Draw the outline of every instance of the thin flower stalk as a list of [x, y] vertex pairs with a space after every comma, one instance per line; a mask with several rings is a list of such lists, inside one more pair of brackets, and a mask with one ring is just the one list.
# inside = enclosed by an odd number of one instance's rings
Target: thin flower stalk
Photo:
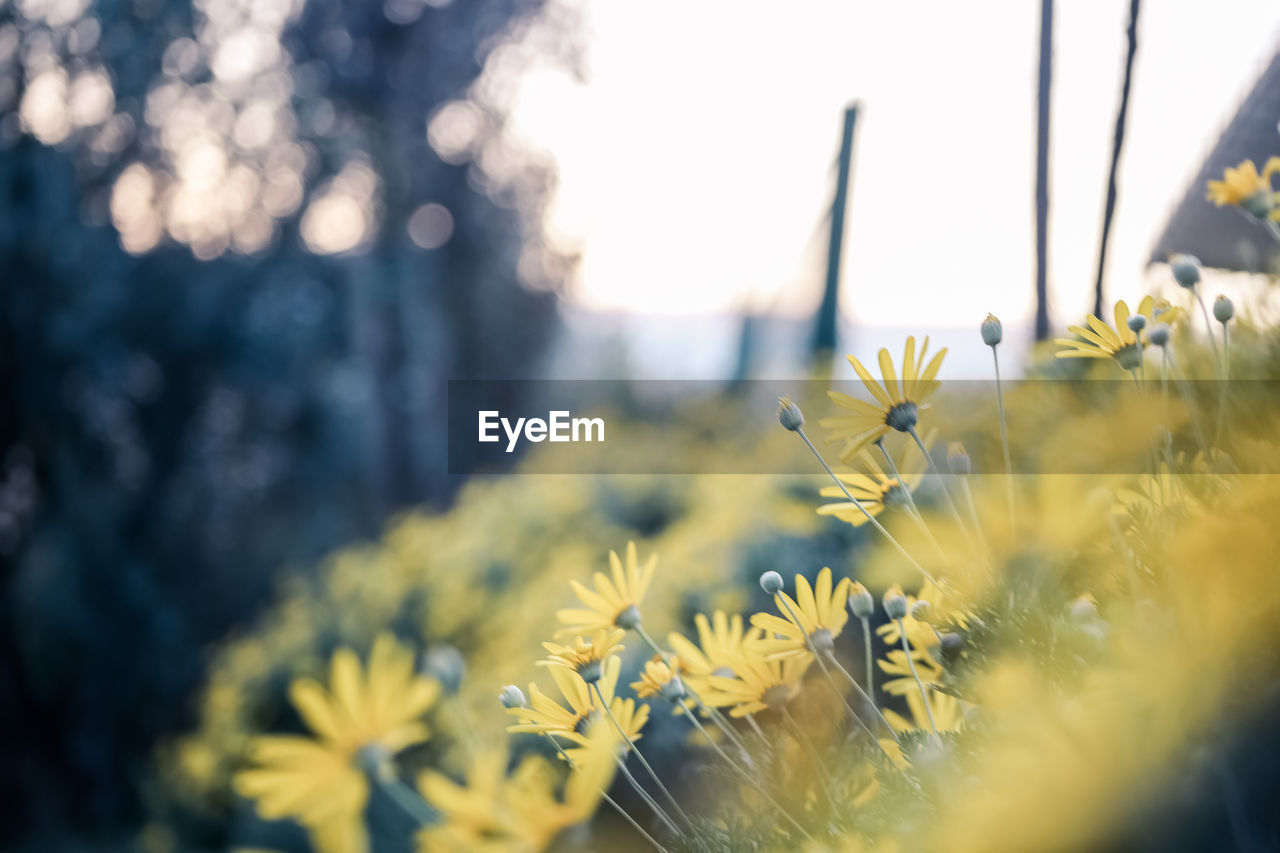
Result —
[[1208, 310], [1199, 287], [1193, 289], [1195, 297], [1201, 309], [1203, 317], [1205, 321], [1207, 334], [1214, 356], [1215, 361], [1221, 370], [1222, 364], [1222, 360], [1213, 331], [1212, 322]]
[[906, 483], [898, 469], [896, 464], [881, 439], [875, 442], [887, 464], [889, 475], [899, 483], [901, 492], [906, 496], [908, 513], [913, 517], [917, 525], [936, 551], [940, 559], [945, 561], [946, 557], [945, 553], [933, 535], [915, 502], [912, 490]]
[[[828, 661], [844, 674], [864, 701], [874, 710], [877, 716], [896, 741], [897, 735], [871, 699], [852, 676], [841, 666], [832, 653], [819, 650], [810, 636], [806, 635], [806, 645], [818, 664], [831, 689], [841, 700], [852, 717], [867, 733], [875, 742], [876, 738], [875, 733], [850, 704], [834, 680], [827, 666]], [[796, 624], [802, 624], [786, 598], [780, 598], [781, 603]]]
[[[749, 752], [745, 744], [723, 716], [718, 710], [706, 704], [698, 694], [686, 682], [685, 689], [689, 697], [693, 700], [697, 708], [706, 714], [740, 751], [745, 761], [750, 765], [752, 764]], [[640, 624], [636, 624], [634, 628], [641, 638], [658, 656], [665, 663], [670, 665], [671, 657], [669, 653], [660, 647]], [[688, 713], [693, 714], [692, 710], [686, 709]]]
[[811, 835], [771, 796], [763, 784], [747, 770], [732, 760], [729, 756], [712, 737], [693, 713], [689, 713], [685, 715], [695, 727], [711, 745], [715, 752], [731, 767], [793, 826], [798, 832], [811, 842], [815, 841]]
[[1006, 489], [1009, 508], [1011, 526], [1016, 527], [1016, 505], [1013, 488], [1011, 456], [1007, 428], [1007, 422], [1003, 400], [1002, 381], [1000, 370], [997, 348], [992, 346], [993, 359], [997, 394], [997, 401], [999, 422], [1006, 477]]
[[860, 509], [869, 521], [895, 548], [926, 580], [937, 582], [929, 572], [917, 561], [910, 554], [892, 534], [853, 497], [843, 482], [831, 468], [803, 429], [803, 427], [798, 427], [793, 431], [797, 433], [831, 479], [841, 490], [849, 501]]
[[818, 752], [816, 747], [803, 728], [786, 707], [782, 707], [781, 713], [785, 726], [796, 740], [809, 755], [820, 777], [823, 792], [829, 803], [835, 808], [836, 801], [832, 791], [832, 780]]
[[375, 780], [379, 788], [409, 816], [421, 826], [428, 826], [438, 821], [438, 816], [427, 802], [392, 773], [376, 771], [371, 774]]
[[917, 671], [909, 642], [907, 638], [907, 633], [903, 618], [897, 619], [901, 636], [901, 643], [905, 652], [910, 670], [920, 691], [930, 724], [935, 736], [940, 736], [934, 717], [931, 704], [927, 690]]
[[[871, 639], [871, 630], [869, 618], [864, 616], [859, 617], [862, 627], [865, 656], [865, 662], [867, 683], [867, 687], [866, 691], [869, 698], [874, 696], [873, 651]], [[872, 704], [874, 705], [874, 699], [872, 697]]]
[[939, 479], [946, 502], [958, 527], [964, 535], [967, 541], [972, 545], [969, 532], [950, 493], [946, 480], [933, 461], [932, 457], [920, 437], [914, 425], [908, 427], [908, 433], [915, 442], [926, 459], [930, 467]]
[[675, 798], [662, 781], [656, 772], [638, 749], [612, 712], [597, 682], [593, 682], [592, 686], [596, 693], [602, 707], [631, 752], [635, 754], [642, 765], [673, 808], [686, 827], [692, 828], [692, 823]]
[[[968, 475], [959, 475], [958, 479], [968, 508], [970, 517], [980, 544], [985, 552], [987, 549], [986, 541], [977, 510], [976, 503], [969, 482]], [[1006, 478], [1007, 483], [1012, 478]]]
[[[657, 841], [618, 803], [605, 792], [602, 792], [602, 799], [608, 804], [660, 853], [669, 853], [666, 849]], [[574, 769], [576, 765], [557, 741], [549, 733], [543, 732], [542, 735], [553, 747], [570, 768]], [[656, 814], [674, 830], [674, 826], [665, 814], [658, 810]]]

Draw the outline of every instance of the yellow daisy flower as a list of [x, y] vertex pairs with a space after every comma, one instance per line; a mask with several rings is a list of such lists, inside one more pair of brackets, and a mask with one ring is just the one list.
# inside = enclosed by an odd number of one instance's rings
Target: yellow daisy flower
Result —
[[751, 642], [749, 647], [770, 659], [808, 655], [811, 647], [819, 653], [825, 654], [833, 648], [833, 639], [839, 636], [849, 617], [846, 606], [851, 580], [843, 578], [833, 586], [831, 569], [825, 567], [819, 572], [814, 588], [802, 575], [796, 574], [796, 599], [792, 599], [782, 590], [775, 595], [775, 604], [784, 618], [768, 613], [757, 613], [751, 617], [752, 625], [764, 631], [765, 637]]
[[[906, 631], [908, 641], [919, 659], [922, 654], [932, 660], [931, 652], [940, 644], [938, 632], [932, 623], [941, 624], [952, 624], [965, 629], [969, 623], [965, 612], [954, 596], [946, 594], [930, 580], [924, 584], [917, 595], [905, 595], [899, 587], [891, 588], [890, 593], [904, 594], [908, 613], [900, 620]], [[901, 646], [901, 631], [898, 620], [892, 620], [877, 627], [876, 632], [889, 646]], [[926, 601], [929, 605], [929, 622], [922, 621], [911, 614], [917, 601]]]
[[1260, 174], [1252, 160], [1244, 160], [1235, 168], [1226, 167], [1222, 181], [1208, 181], [1206, 198], [1218, 206], [1239, 206], [1258, 218], [1271, 214], [1274, 218], [1274, 198], [1271, 182], [1273, 175], [1280, 170], [1280, 157], [1270, 157]]
[[625, 566], [615, 551], [609, 554], [611, 578], [598, 571], [593, 576], [594, 592], [575, 580], [570, 581], [575, 593], [586, 608], [561, 609], [555, 617], [566, 626], [557, 632], [556, 636], [584, 635], [600, 630], [617, 626], [628, 629], [636, 627], [641, 621], [640, 606], [648, 589], [657, 566], [657, 554], [651, 555], [642, 567], [639, 564], [635, 542], [627, 542]]
[[669, 656], [667, 661], [656, 655], [645, 663], [638, 681], [632, 682], [630, 686], [640, 698], [659, 697], [681, 705], [687, 694], [681, 676], [681, 662], [677, 656]]
[[769, 659], [748, 649], [744, 654], [735, 677], [713, 675], [708, 678], [713, 696], [704, 698], [710, 705], [713, 700], [717, 706], [730, 706], [729, 716], [737, 718], [765, 710], [782, 711], [799, 692], [801, 681], [814, 656], [807, 653], [776, 659]]
[[546, 761], [535, 756], [524, 759], [509, 777], [506, 771], [509, 758], [503, 750], [478, 753], [467, 773], [465, 786], [436, 771], [428, 769], [418, 780], [422, 796], [443, 816], [441, 822], [418, 833], [417, 848], [421, 851], [539, 851], [547, 848], [564, 829], [587, 820], [593, 814], [614, 776], [617, 736], [609, 725], [591, 726], [586, 747], [582, 749], [565, 784], [563, 799], [555, 797], [558, 775]]
[[745, 630], [742, 617], [736, 613], [732, 617], [717, 609], [710, 618], [700, 612], [694, 618], [699, 641], [697, 645], [677, 631], [668, 634], [668, 642], [681, 661], [681, 675], [687, 685], [701, 696], [706, 703], [711, 704], [706, 695], [709, 691], [708, 676], [732, 677], [741, 665], [745, 642], [763, 636], [763, 632], [753, 628]]
[[[586, 730], [591, 722], [602, 717], [602, 706], [594, 688], [571, 669], [563, 667], [549, 667], [549, 672], [568, 707], [562, 705], [542, 692], [536, 684], [529, 684], [529, 706], [510, 708], [507, 713], [518, 718], [518, 723], [508, 726], [507, 732], [547, 734], [582, 748], [587, 746]], [[609, 708], [632, 742], [639, 740], [649, 715], [649, 706], [615, 696], [622, 660], [615, 655], [604, 663], [602, 676], [596, 684]], [[576, 749], [568, 749], [568, 754], [573, 758]]]
[[842, 408], [852, 411], [852, 415], [822, 418], [819, 425], [831, 430], [827, 441], [846, 441], [839, 458], [847, 462], [862, 448], [888, 434], [891, 429], [907, 433], [917, 422], [919, 413], [928, 408], [926, 400], [941, 384], [936, 378], [947, 350], [943, 348], [926, 364], [926, 357], [929, 339], [926, 335], [917, 355], [915, 337], [908, 337], [905, 345], [900, 383], [891, 357], [887, 349], [880, 349], [879, 358], [882, 380], [878, 382], [860, 361], [851, 355], [847, 358], [875, 402], [868, 402], [837, 391], [828, 391], [829, 398]]
[[[884, 711], [885, 718], [897, 733], [905, 733], [913, 730], [932, 731], [929, 719], [929, 712], [918, 690], [913, 686], [911, 690], [903, 694], [911, 716], [910, 720], [890, 709]], [[933, 715], [933, 720], [939, 731], [953, 731], [959, 729], [963, 721], [963, 711], [961, 703], [955, 696], [935, 690], [930, 690], [929, 702]]]
[[[905, 651], [901, 649], [895, 649], [888, 652], [887, 659], [877, 661], [878, 666], [885, 674], [898, 677], [885, 681], [881, 687], [889, 695], [902, 696], [919, 695], [918, 687]], [[941, 677], [943, 671], [940, 665], [920, 649], [913, 649], [913, 656], [920, 679], [928, 687], [936, 687]]]
[[625, 647], [619, 643], [626, 632], [622, 629], [611, 629], [604, 628], [597, 631], [590, 641], [584, 640], [581, 636], [577, 637], [568, 646], [550, 642], [542, 643], [549, 654], [548, 658], [538, 661], [537, 665], [555, 668], [561, 667], [570, 669], [578, 674], [589, 684], [598, 680], [602, 673], [602, 662], [611, 656], [623, 651]]
[[[907, 506], [909, 494], [914, 492], [923, 480], [927, 467], [927, 460], [914, 442], [906, 442], [894, 463], [902, 480], [887, 474], [871, 450], [863, 447], [855, 458], [863, 471], [838, 472], [837, 475], [857, 502], [863, 506], [872, 517], [879, 515], [887, 506]], [[820, 489], [821, 497], [842, 498], [839, 502], [821, 506], [817, 510], [818, 514], [832, 515], [856, 527], [867, 523], [869, 517], [847, 500], [839, 487], [831, 486]], [[936, 436], [936, 428], [923, 438], [926, 448], [931, 449]]]
[[[1055, 343], [1067, 348], [1057, 351], [1056, 358], [1112, 358], [1125, 370], [1134, 370], [1141, 364], [1143, 347], [1146, 343], [1145, 330], [1140, 333], [1133, 331], [1128, 324], [1131, 313], [1125, 300], [1118, 300], [1114, 308], [1115, 328], [1111, 327], [1094, 315], [1087, 316], [1088, 328], [1073, 325], [1067, 329], [1084, 340], [1061, 338], [1055, 339]], [[1146, 296], [1139, 304], [1137, 313], [1145, 318], [1149, 327], [1155, 321], [1157, 310], [1163, 307], [1151, 296]], [[1159, 322], [1172, 323], [1177, 319], [1179, 309], [1166, 307], [1160, 313]]]
[[438, 682], [415, 673], [413, 652], [385, 633], [374, 642], [366, 675], [354, 651], [342, 647], [332, 656], [329, 690], [309, 677], [293, 681], [289, 697], [315, 738], [292, 735], [264, 735], [253, 739], [248, 752], [256, 767], [238, 773], [233, 784], [238, 793], [256, 800], [259, 814], [269, 820], [294, 818], [310, 829], [331, 834], [350, 834], [342, 827], [358, 819], [368, 798], [367, 772], [381, 770], [392, 755], [429, 737], [429, 731], [420, 719], [433, 705], [441, 691]]

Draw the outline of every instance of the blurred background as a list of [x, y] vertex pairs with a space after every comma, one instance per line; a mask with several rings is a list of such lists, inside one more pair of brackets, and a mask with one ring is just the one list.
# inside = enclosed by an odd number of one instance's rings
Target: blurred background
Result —
[[[447, 507], [464, 478], [447, 474], [443, 408], [449, 378], [746, 378], [829, 370], [834, 351], [867, 354], [908, 331], [971, 344], [987, 310], [1001, 315], [1013, 353], [1109, 300], [1164, 287], [1168, 251], [1193, 251], [1213, 267], [1211, 288], [1257, 293], [1277, 262], [1267, 234], [1203, 203], [1203, 181], [1242, 160], [1280, 154], [1280, 11], [1268, 0], [1140, 5], [1132, 0], [883, 4], [636, 3], [571, 0], [0, 0], [0, 846], [47, 838], [40, 850], [131, 836], [142, 822], [153, 748], [162, 737], [190, 727], [210, 647], [256, 618], [284, 575], [302, 574], [340, 544], [373, 536], [401, 509]], [[987, 352], [971, 345], [952, 358], [951, 375], [985, 376]]]

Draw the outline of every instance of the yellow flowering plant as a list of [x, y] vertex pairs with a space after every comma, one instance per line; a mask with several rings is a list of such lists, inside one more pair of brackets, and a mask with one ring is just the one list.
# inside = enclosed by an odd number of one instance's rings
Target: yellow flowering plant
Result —
[[[1119, 301], [1111, 325], [1091, 317], [1057, 357], [1117, 361], [1140, 381], [1116, 383], [1134, 400], [1153, 391], [1159, 406], [1096, 412], [1112, 389], [1085, 387], [1078, 407], [1046, 412], [1038, 389], [1012, 391], [989, 407], [948, 407], [936, 356], [908, 339], [901, 370], [882, 352], [879, 377], [851, 358], [871, 398], [828, 424], [857, 473], [831, 467], [804, 431], [804, 415], [790, 399], [781, 406], [780, 425], [806, 442], [824, 487], [795, 474], [724, 488], [724, 479], [697, 479], [667, 505], [670, 485], [648, 485], [640, 527], [595, 516], [609, 502], [510, 479], [434, 521], [402, 520], [377, 547], [336, 557], [322, 585], [290, 591], [260, 633], [227, 646], [206, 695], [202, 725], [172, 760], [192, 777], [221, 761], [235, 765], [231, 789], [266, 819], [297, 822], [319, 850], [364, 850], [390, 806], [418, 850], [540, 851], [578, 842], [605, 850], [1010, 850], [1123, 848], [1155, 813], [1168, 817], [1198, 758], [1247, 737], [1280, 676], [1273, 654], [1280, 599], [1271, 577], [1280, 547], [1280, 430], [1272, 412], [1244, 443], [1231, 443], [1231, 408], [1216, 434], [1201, 400], [1180, 393], [1180, 376], [1221, 376], [1211, 354], [1190, 336], [1153, 340], [1153, 326], [1183, 321], [1178, 309], [1146, 296], [1134, 312]], [[1102, 474], [1063, 473], [1048, 464], [1073, 432], [1127, 467]], [[263, 715], [274, 731], [253, 729], [252, 697], [287, 671], [289, 707], [308, 732], [288, 734], [289, 714]], [[417, 651], [448, 645], [465, 661], [465, 676], [451, 678]], [[1280, 333], [1236, 340], [1244, 364], [1264, 364]], [[1184, 375], [1141, 360], [1152, 346], [1175, 350]], [[477, 582], [507, 564], [529, 569], [479, 595]], [[439, 542], [449, 569], [430, 573], [413, 562]], [[1128, 440], [1153, 419], [1166, 435], [1157, 446]], [[937, 435], [952, 445], [948, 476], [932, 460]], [[333, 634], [353, 638], [324, 656], [305, 653]], [[407, 621], [423, 640], [395, 640], [384, 629]], [[531, 561], [518, 536], [534, 542], [549, 525], [555, 529]], [[1030, 369], [1050, 374], [1058, 360], [1042, 352]], [[585, 540], [583, 516], [610, 535]], [[889, 505], [912, 520], [884, 528]], [[539, 672], [526, 691], [499, 685]], [[917, 436], [916, 422], [929, 403], [927, 436]], [[1010, 428], [994, 440], [996, 407]], [[671, 510], [656, 533], [653, 504]], [[486, 532], [509, 524], [516, 541]], [[981, 342], [1000, 344], [986, 322]]]

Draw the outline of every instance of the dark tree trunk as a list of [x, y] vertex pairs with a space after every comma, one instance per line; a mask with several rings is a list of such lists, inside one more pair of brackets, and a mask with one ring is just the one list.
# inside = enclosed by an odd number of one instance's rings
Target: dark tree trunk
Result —
[[1048, 339], [1050, 325], [1048, 307], [1047, 273], [1048, 253], [1050, 100], [1051, 91], [1053, 0], [1042, 0], [1041, 7], [1037, 117], [1036, 199], [1036, 303], [1035, 335], [1036, 341]]
[[1116, 119], [1112, 153], [1109, 172], [1107, 193], [1101, 231], [1095, 284], [1093, 313], [1101, 318], [1104, 298], [1104, 273], [1110, 229], [1117, 201], [1117, 171], [1123, 145], [1131, 87], [1133, 65], [1137, 48], [1137, 27], [1141, 0], [1131, 0], [1127, 32], [1127, 53], [1120, 99]]
[[858, 109], [856, 102], [844, 111], [836, 188], [831, 212], [827, 267], [823, 296], [816, 319], [811, 347], [812, 358], [816, 361], [835, 348], [837, 342], [839, 278], [854, 141], [854, 132]]

